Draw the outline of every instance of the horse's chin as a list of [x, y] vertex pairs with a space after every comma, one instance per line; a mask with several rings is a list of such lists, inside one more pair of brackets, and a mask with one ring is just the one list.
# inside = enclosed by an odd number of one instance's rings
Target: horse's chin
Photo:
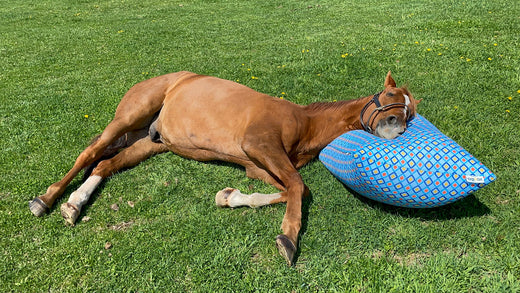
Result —
[[374, 136], [375, 135], [381, 138], [388, 139], [394, 139], [403, 134], [406, 129], [407, 128], [401, 127], [377, 127], [374, 132]]

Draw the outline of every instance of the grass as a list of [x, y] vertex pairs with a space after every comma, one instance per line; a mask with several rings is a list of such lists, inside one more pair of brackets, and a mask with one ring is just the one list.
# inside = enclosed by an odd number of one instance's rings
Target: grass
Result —
[[[520, 174], [520, 75], [519, 5], [510, 1], [379, 1], [180, 1], [65, 1], [43, 0], [39, 1], [11, 1], [0, 6], [0, 222], [0, 291], [36, 292], [41, 291], [125, 291], [132, 292], [227, 291], [456, 292], [520, 292]], [[246, 191], [273, 192], [273, 187], [246, 178], [242, 169], [226, 164], [193, 162], [169, 153], [155, 157], [133, 169], [114, 175], [96, 193], [80, 217], [91, 219], [66, 228], [57, 208], [43, 218], [32, 217], [26, 204], [63, 175], [92, 137], [102, 131], [111, 118], [122, 95], [135, 83], [151, 77], [183, 69], [238, 81], [260, 91], [301, 104], [361, 97], [380, 91], [386, 72], [390, 69], [399, 84], [408, 83], [416, 98], [423, 98], [418, 111], [497, 173], [497, 181], [465, 199], [445, 207], [426, 210], [409, 210], [382, 205], [351, 194], [316, 160], [300, 171], [313, 196], [305, 202], [305, 217], [297, 266], [289, 269], [273, 245], [285, 210], [284, 204], [257, 209], [216, 209], [212, 196], [227, 185]], [[81, 183], [77, 178], [56, 207]], [[118, 202], [118, 212], [109, 208]]]

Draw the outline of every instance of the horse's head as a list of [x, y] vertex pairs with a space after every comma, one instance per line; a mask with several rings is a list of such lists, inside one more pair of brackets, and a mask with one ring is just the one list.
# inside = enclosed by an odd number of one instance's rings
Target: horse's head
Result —
[[375, 95], [365, 106], [361, 112], [360, 116], [361, 124], [365, 130], [381, 138], [392, 139], [400, 135], [406, 130], [407, 122], [415, 116], [417, 105], [421, 100], [415, 100], [406, 87], [397, 88], [396, 84], [389, 71], [384, 82], [385, 89], [381, 92]]

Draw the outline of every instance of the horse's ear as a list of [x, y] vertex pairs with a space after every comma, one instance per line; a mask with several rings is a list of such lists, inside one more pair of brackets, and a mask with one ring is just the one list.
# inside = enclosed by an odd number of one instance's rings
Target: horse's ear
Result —
[[396, 83], [392, 77], [391, 75], [391, 71], [390, 70], [387, 74], [384, 85], [386, 87], [384, 88], [392, 87], [396, 87]]

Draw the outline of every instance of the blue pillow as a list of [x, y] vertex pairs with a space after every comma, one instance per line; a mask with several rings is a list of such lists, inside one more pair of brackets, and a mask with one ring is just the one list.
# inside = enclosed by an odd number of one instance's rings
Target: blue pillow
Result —
[[319, 158], [329, 171], [335, 175], [340, 181], [356, 192], [371, 199], [391, 205], [413, 208], [428, 208], [446, 205], [462, 198], [494, 181], [496, 177], [488, 168], [451, 139], [442, 133], [432, 124], [422, 116], [418, 115], [409, 122], [407, 130], [400, 136], [392, 140], [380, 138], [361, 130], [350, 131], [337, 138], [321, 151]]

